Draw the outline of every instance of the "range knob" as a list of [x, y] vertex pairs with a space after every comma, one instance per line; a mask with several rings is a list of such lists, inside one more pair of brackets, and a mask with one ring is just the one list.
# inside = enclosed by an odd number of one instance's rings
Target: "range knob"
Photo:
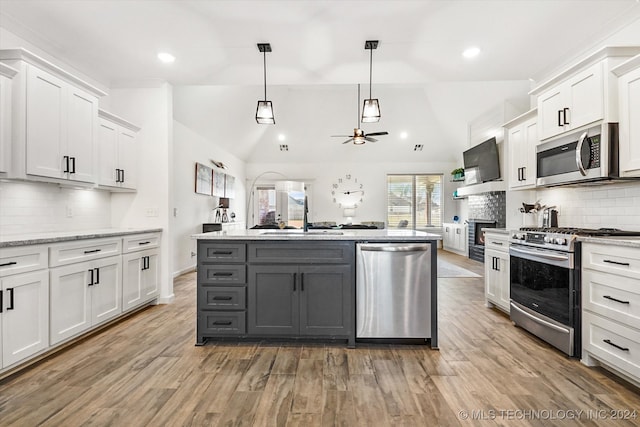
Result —
[[549, 236], [545, 236], [544, 238], [544, 242], [547, 243], [552, 243], [554, 242], [554, 238]]
[[520, 240], [524, 240], [525, 238], [525, 234], [523, 233], [515, 233], [512, 237], [513, 239]]
[[555, 241], [556, 244], [561, 245], [565, 245], [567, 244], [567, 240], [564, 238], [556, 238]]

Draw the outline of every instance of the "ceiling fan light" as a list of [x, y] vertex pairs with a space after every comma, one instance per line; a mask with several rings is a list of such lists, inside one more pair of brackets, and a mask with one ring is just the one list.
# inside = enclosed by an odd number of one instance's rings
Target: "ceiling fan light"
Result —
[[381, 117], [378, 99], [364, 99], [363, 110], [361, 121], [364, 123], [370, 123], [379, 122]]
[[357, 145], [361, 145], [365, 143], [366, 141], [364, 137], [360, 136], [355, 136], [353, 139], [354, 144]]
[[271, 101], [265, 101], [258, 101], [257, 105], [256, 116], [256, 120], [258, 124], [275, 124], [275, 120]]

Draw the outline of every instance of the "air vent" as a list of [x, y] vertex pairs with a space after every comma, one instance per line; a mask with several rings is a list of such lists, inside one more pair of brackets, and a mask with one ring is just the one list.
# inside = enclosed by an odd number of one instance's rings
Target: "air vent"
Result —
[[414, 147], [414, 151], [422, 151], [423, 149], [423, 144], [416, 144]]
[[279, 145], [280, 151], [289, 151], [289, 148], [287, 144], [281, 144]]

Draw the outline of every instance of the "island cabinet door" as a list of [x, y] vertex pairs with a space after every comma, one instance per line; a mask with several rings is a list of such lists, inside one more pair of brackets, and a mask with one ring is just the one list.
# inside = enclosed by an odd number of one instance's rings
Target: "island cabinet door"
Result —
[[298, 267], [290, 265], [250, 265], [249, 272], [247, 305], [248, 313], [248, 333], [252, 335], [279, 335], [283, 336], [298, 335], [299, 331], [299, 296], [300, 289]]
[[319, 266], [300, 266], [300, 281], [300, 335], [316, 335], [347, 336], [351, 331], [351, 320], [353, 312], [353, 305], [351, 287], [351, 267], [347, 265], [323, 265]]

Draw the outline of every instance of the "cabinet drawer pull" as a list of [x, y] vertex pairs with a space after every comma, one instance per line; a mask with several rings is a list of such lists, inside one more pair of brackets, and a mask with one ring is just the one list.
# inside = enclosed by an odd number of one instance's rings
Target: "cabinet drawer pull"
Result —
[[216, 321], [212, 323], [215, 325], [231, 325], [232, 323], [232, 321]]
[[629, 348], [623, 347], [618, 345], [614, 343], [610, 340], [609, 339], [605, 339], [602, 341], [620, 350], [629, 352]]
[[13, 310], [14, 308], [14, 288], [8, 288], [7, 287], [6, 292], [11, 294], [9, 294], [9, 304], [6, 309], [9, 310]]
[[218, 255], [232, 255], [233, 252], [231, 251], [214, 251], [213, 254]]
[[606, 295], [604, 295], [603, 298], [617, 302], [623, 304], [630, 304], [630, 301], [626, 301], [620, 300], [610, 296]]
[[501, 246], [503, 245], [503, 242], [499, 242], [493, 241], [490, 243]]
[[628, 266], [630, 265], [629, 263], [621, 262], [610, 260], [605, 259], [603, 262], [612, 264], [624, 266]]
[[96, 253], [101, 251], [101, 249], [93, 249], [95, 250], [90, 250], [84, 251], [84, 254]]
[[223, 300], [227, 301], [232, 300], [232, 297], [230, 296], [215, 296], [214, 295], [213, 300]]
[[147, 242], [140, 242], [137, 244], [141, 245], [144, 245], [152, 243], [149, 241], [145, 241]]
[[17, 262], [13, 261], [11, 262], [0, 264], [0, 267], [8, 266], [13, 265], [17, 265]]
[[212, 275], [215, 277], [228, 277], [233, 276], [233, 273], [231, 272], [216, 272]]

